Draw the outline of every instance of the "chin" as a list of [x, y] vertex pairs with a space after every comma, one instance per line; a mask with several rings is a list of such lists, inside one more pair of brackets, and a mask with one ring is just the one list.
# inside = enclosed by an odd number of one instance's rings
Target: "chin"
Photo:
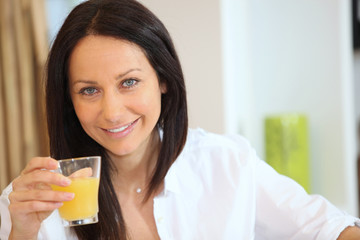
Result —
[[116, 148], [114, 149], [107, 149], [107, 153], [108, 152], [112, 155], [114, 155], [120, 157], [129, 155], [135, 151], [135, 149], [131, 148]]

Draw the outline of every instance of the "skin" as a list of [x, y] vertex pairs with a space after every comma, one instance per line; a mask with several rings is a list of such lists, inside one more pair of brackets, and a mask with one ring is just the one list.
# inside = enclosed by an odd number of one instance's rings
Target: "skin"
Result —
[[360, 228], [356, 227], [348, 227], [341, 233], [338, 239], [339, 240], [356, 240], [360, 239]]

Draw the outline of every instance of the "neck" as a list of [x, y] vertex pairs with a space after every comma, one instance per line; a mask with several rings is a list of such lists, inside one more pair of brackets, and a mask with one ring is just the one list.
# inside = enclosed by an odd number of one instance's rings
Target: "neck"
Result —
[[129, 155], [123, 156], [115, 156], [110, 153], [108, 153], [116, 169], [115, 173], [112, 177], [113, 184], [117, 191], [127, 194], [138, 194], [139, 187], [142, 193], [144, 192], [153, 175], [155, 168], [159, 152], [160, 144], [160, 138], [156, 128], [146, 141], [144, 141], [137, 151]]

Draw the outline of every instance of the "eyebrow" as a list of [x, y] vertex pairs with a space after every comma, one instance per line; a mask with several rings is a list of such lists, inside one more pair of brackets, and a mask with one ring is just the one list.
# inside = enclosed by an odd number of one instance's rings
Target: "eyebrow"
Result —
[[[134, 69], [129, 69], [129, 70], [123, 73], [118, 75], [116, 78], [116, 80], [118, 80], [122, 78], [131, 72], [136, 71], [141, 71], [141, 69], [139, 68], [132, 68]], [[75, 81], [72, 85], [75, 85], [79, 83], [93, 84], [97, 84], [97, 82], [96, 81], [88, 80], [79, 80]]]
[[132, 68], [134, 69], [129, 69], [129, 70], [123, 73], [118, 75], [116, 78], [116, 80], [118, 80], [122, 78], [128, 74], [129, 73], [135, 71], [141, 71], [141, 69], [139, 68]]

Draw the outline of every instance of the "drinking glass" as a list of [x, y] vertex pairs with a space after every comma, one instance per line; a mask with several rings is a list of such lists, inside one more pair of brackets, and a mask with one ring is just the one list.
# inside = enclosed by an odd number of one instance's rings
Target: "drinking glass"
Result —
[[66, 187], [52, 185], [52, 189], [56, 191], [71, 192], [75, 194], [74, 199], [63, 202], [63, 205], [58, 210], [63, 222], [64, 226], [75, 226], [94, 223], [98, 222], [98, 192], [100, 179], [101, 157], [99, 156], [90, 156], [86, 157], [58, 160], [59, 165], [57, 169], [52, 171], [58, 173], [59, 173], [71, 179], [71, 184]]

